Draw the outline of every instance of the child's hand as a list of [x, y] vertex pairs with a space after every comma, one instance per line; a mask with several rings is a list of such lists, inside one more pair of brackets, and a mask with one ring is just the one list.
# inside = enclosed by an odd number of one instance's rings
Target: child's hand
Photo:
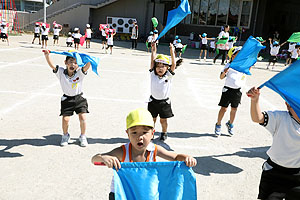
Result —
[[186, 157], [184, 161], [187, 166], [189, 167], [193, 167], [197, 165], [197, 162], [195, 158], [189, 156], [187, 157]]
[[226, 75], [229, 70], [229, 68], [225, 68], [223, 72], [224, 72]]
[[43, 50], [45, 56], [49, 56], [50, 52], [49, 50]]
[[246, 93], [248, 97], [252, 98], [250, 99], [253, 100], [258, 100], [258, 99], [260, 95], [260, 88], [252, 87], [254, 88], [252, 88]]
[[113, 168], [113, 166], [116, 170], [117, 172], [121, 167], [121, 166], [120, 162], [117, 157], [113, 156], [109, 156], [105, 155], [107, 156], [102, 156], [103, 162], [108, 168]]
[[172, 49], [174, 52], [174, 46], [171, 42], [169, 46], [171, 51]]

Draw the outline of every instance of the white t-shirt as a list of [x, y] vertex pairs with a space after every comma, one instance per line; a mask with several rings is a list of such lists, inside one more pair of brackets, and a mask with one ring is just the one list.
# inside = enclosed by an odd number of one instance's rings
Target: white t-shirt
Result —
[[151, 84], [151, 96], [158, 100], [161, 100], [169, 98], [171, 89], [171, 85], [172, 79], [175, 73], [172, 74], [168, 69], [166, 73], [163, 77], [160, 77], [154, 73], [154, 69], [150, 72]]
[[61, 87], [64, 94], [68, 96], [74, 96], [80, 94], [82, 91], [82, 82], [86, 74], [82, 71], [82, 67], [77, 69], [75, 74], [71, 77], [70, 78], [65, 70], [65, 68], [57, 66], [58, 68], [57, 72], [55, 73], [58, 78], [60, 82]]
[[271, 56], [277, 56], [278, 52], [279, 53], [280, 48], [279, 44], [278, 46], [273, 46], [273, 44], [270, 45], [271, 49], [270, 52]]
[[45, 31], [43, 28], [41, 29], [42, 35], [48, 35], [49, 29], [50, 28], [46, 28]]
[[[286, 111], [267, 111], [268, 121], [264, 125], [267, 130], [272, 134], [273, 138], [273, 142], [270, 148], [267, 152], [268, 156], [270, 157], [272, 161], [281, 166], [288, 168], [300, 168], [300, 124]], [[265, 119], [266, 122], [266, 116]]]
[[60, 29], [56, 28], [58, 29], [53, 29], [53, 34], [58, 36], [60, 31], [62, 30]]
[[202, 44], [205, 45], [206, 45], [208, 41], [206, 37], [203, 37], [202, 40]]
[[1, 25], [0, 30], [1, 28], [1, 33], [3, 33], [7, 34], [8, 29], [5, 25], [4, 29]]
[[293, 44], [289, 43], [289, 47], [288, 51], [291, 52], [295, 49], [296, 43]]
[[[231, 68], [229, 68], [229, 69], [226, 75], [225, 84], [224, 86], [231, 87], [229, 88], [237, 89], [243, 87], [245, 85], [246, 75], [243, 73], [237, 71]], [[230, 67], [230, 64], [231, 63], [227, 63], [222, 71], [223, 73], [226, 68]]]
[[86, 29], [87, 38], [91, 38], [92, 30], [90, 29]]
[[[229, 50], [228, 42], [225, 44], [218, 44], [218, 49], [227, 50]], [[220, 39], [224, 37], [229, 38], [229, 33], [224, 31], [221, 31], [218, 37]]]
[[79, 39], [83, 36], [79, 33], [75, 33], [74, 36], [74, 38]]
[[233, 48], [235, 42], [234, 41], [232, 42], [228, 42], [228, 45], [229, 49]]
[[109, 35], [107, 39], [107, 45], [113, 45], [113, 36], [111, 35]]
[[175, 46], [177, 42], [176, 38], [173, 42], [174, 47]]
[[34, 31], [35, 29], [35, 33], [40, 33], [40, 27], [35, 27]]
[[176, 43], [175, 46], [175, 48], [183, 48], [183, 47], [182, 43]]
[[102, 36], [106, 36], [106, 33], [104, 29], [102, 29], [101, 32], [102, 32]]
[[133, 25], [132, 32], [131, 39], [137, 39], [138, 37], [138, 27], [136, 24], [134, 27]]
[[148, 35], [147, 41], [148, 43], [152, 42], [153, 38], [153, 36], [151, 34], [149, 37]]
[[216, 49], [215, 48], [215, 41], [211, 41], [210, 44], [210, 48]]
[[73, 42], [73, 38], [72, 37], [68, 37], [66, 40], [66, 42]]

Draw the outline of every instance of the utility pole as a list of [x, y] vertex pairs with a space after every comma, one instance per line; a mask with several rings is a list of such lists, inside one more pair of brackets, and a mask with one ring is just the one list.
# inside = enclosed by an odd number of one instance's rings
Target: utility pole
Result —
[[44, 10], [44, 23], [46, 23], [46, 0], [43, 0]]

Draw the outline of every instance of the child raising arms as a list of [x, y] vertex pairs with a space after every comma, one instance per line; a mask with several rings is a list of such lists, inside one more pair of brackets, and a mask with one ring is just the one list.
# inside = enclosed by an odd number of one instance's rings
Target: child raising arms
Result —
[[[156, 156], [157, 156], [170, 161], [184, 161], [188, 167], [196, 166], [197, 162], [195, 158], [184, 154], [178, 154], [174, 152], [168, 151], [162, 147], [158, 145], [151, 143], [155, 130], [154, 129], [154, 123], [151, 114], [147, 110], [143, 108], [139, 108], [134, 110], [129, 113], [126, 119], [126, 132], [130, 142], [126, 144], [114, 149], [108, 153], [100, 154], [96, 154], [92, 159], [92, 163], [99, 162], [103, 162], [107, 167], [112, 168], [114, 167], [117, 170], [121, 168], [120, 162], [156, 162]], [[114, 199], [114, 187], [112, 181], [111, 190], [109, 195], [109, 199], [112, 200]]]
[[67, 56], [65, 61], [66, 69], [62, 68], [64, 67], [55, 66], [52, 62], [49, 55], [50, 51], [44, 49], [44, 54], [48, 65], [52, 68], [54, 73], [55, 73], [59, 80], [64, 94], [61, 98], [61, 112], [60, 116], [62, 116], [62, 124], [63, 134], [62, 139], [60, 145], [64, 146], [68, 145], [70, 137], [68, 130], [70, 118], [75, 111], [77, 115], [78, 113], [80, 124], [81, 134], [79, 138], [80, 146], [84, 147], [88, 145], [87, 139], [85, 134], [86, 132], [86, 113], [89, 113], [88, 108], [87, 100], [82, 96], [82, 82], [84, 78], [87, 73], [87, 71], [90, 67], [90, 62], [81, 68], [80, 69], [75, 58]]

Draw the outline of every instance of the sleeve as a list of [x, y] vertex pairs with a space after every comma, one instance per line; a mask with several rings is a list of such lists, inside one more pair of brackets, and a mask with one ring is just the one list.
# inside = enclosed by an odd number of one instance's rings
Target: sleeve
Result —
[[64, 68], [60, 67], [57, 65], [55, 70], [53, 70], [53, 74], [54, 72], [57, 77], [57, 78], [61, 79], [60, 78], [64, 71]]
[[281, 112], [277, 111], [265, 111], [264, 113], [263, 111], [264, 118], [264, 122], [261, 124], [260, 125], [264, 126], [272, 135], [273, 137], [276, 132], [277, 132], [279, 121], [280, 123], [281, 117]]
[[222, 30], [219, 34], [218, 38], [221, 39], [223, 35], [223, 31]]
[[227, 63], [222, 70], [221, 73], [224, 72], [225, 69], [230, 67], [230, 63]]
[[171, 69], [168, 69], [167, 73], [165, 74], [169, 77], [171, 77], [175, 75], [175, 72], [171, 71]]
[[88, 73], [83, 71], [83, 67], [80, 67], [77, 72], [79, 77], [82, 78], [84, 78], [87, 74]]

